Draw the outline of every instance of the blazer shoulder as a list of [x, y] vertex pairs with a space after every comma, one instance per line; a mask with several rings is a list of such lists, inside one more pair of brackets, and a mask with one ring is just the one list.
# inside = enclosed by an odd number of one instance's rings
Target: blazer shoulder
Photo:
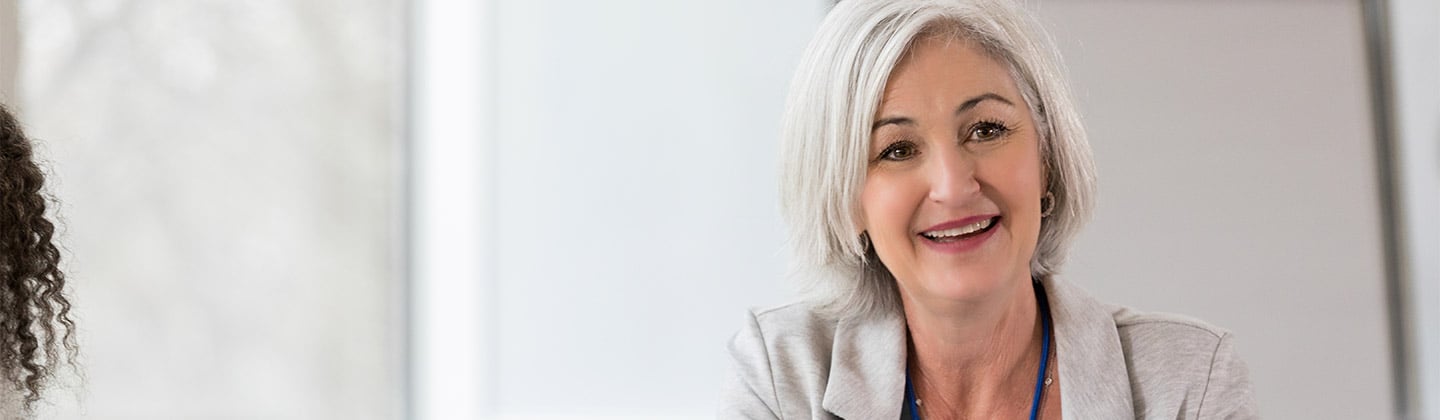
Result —
[[1254, 418], [1254, 405], [1248, 371], [1242, 360], [1236, 354], [1233, 334], [1228, 330], [1189, 316], [1155, 312], [1145, 312], [1123, 307], [1115, 307], [1113, 314], [1131, 377], [1136, 414], [1145, 417], [1166, 413], [1181, 414], [1185, 418], [1210, 418], [1218, 413], [1224, 418]]
[[1123, 341], [1128, 341], [1132, 344], [1144, 345], [1144, 349], [1168, 350], [1214, 348], [1224, 338], [1231, 335], [1230, 331], [1195, 318], [1183, 315], [1158, 312], [1145, 312], [1126, 307], [1117, 307], [1112, 311], [1116, 327]]
[[812, 305], [806, 302], [797, 302], [769, 308], [750, 310], [752, 320], [742, 332], [759, 336], [770, 356], [788, 360], [824, 358], [829, 355], [833, 346], [835, 332], [839, 321], [823, 314]]
[[721, 400], [721, 418], [741, 418], [762, 419], [792, 417], [797, 413], [805, 413], [811, 404], [797, 402], [795, 396], [822, 396], [827, 376], [837, 322], [822, 315], [810, 305], [801, 302], [765, 309], [752, 309], [747, 314], [747, 322], [732, 338], [729, 347], [732, 371]]
[[1123, 307], [1116, 307], [1113, 313], [1116, 327], [1129, 364], [1132, 370], [1132, 379], [1149, 380], [1146, 374], [1150, 372], [1167, 376], [1166, 381], [1181, 379], [1203, 382], [1208, 373], [1210, 364], [1223, 339], [1230, 335], [1229, 331], [1191, 317], [1174, 314], [1145, 312]]
[[750, 311], [758, 327], [768, 331], [785, 332], [827, 330], [834, 330], [838, 321], [821, 313], [811, 303], [801, 301], [767, 308], [755, 308]]

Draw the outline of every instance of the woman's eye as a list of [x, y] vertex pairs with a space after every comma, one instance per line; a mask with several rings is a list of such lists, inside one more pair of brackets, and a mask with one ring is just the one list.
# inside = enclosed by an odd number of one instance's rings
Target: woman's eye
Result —
[[983, 142], [995, 140], [1001, 138], [1011, 130], [1002, 124], [994, 122], [982, 122], [974, 126], [971, 131], [970, 139], [973, 140]]
[[906, 142], [901, 142], [890, 146], [882, 152], [880, 158], [884, 160], [901, 161], [912, 158], [916, 152], [913, 145], [909, 144]]

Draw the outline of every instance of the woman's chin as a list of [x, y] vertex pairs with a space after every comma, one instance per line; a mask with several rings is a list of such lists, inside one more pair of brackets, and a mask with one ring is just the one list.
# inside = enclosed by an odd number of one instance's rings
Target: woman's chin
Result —
[[924, 293], [928, 298], [959, 303], [985, 301], [1006, 293], [1014, 287], [1012, 276], [1006, 273], [1011, 270], [979, 269], [970, 269], [966, 270], [950, 270], [943, 274], [928, 275], [925, 281], [920, 282]]

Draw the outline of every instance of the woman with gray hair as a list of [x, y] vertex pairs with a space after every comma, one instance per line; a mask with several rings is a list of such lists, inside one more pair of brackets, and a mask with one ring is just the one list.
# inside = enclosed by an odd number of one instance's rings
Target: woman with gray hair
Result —
[[798, 275], [807, 282], [808, 300], [753, 313], [729, 346], [735, 367], [722, 402], [721, 418], [988, 419], [1256, 418], [1247, 371], [1228, 331], [1182, 316], [1142, 312], [1100, 303], [1072, 284], [1055, 278], [1067, 247], [1093, 208], [1094, 178], [1089, 148], [1054, 47], [1039, 25], [1019, 7], [1004, 0], [845, 0], [832, 10], [805, 52], [792, 83], [783, 132], [782, 204]]

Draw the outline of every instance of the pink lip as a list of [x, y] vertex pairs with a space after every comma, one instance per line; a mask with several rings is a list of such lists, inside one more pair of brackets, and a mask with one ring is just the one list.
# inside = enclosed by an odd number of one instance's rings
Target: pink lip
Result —
[[[966, 253], [977, 249], [983, 245], [999, 230], [999, 226], [992, 225], [988, 230], [976, 236], [966, 238], [951, 242], [942, 243], [931, 240], [917, 233], [918, 240], [922, 242], [929, 248], [940, 253], [951, 254], [957, 254]], [[967, 225], [991, 218], [999, 217], [997, 214], [975, 216], [939, 224], [929, 228], [925, 232], [949, 229]], [[997, 219], [995, 223], [1000, 223], [1004, 219]]]
[[950, 221], [935, 225], [921, 232], [929, 232], [960, 227], [976, 223], [980, 221], [992, 218], [999, 216], [999, 214], [990, 214], [986, 215], [979, 215], [956, 220]]

